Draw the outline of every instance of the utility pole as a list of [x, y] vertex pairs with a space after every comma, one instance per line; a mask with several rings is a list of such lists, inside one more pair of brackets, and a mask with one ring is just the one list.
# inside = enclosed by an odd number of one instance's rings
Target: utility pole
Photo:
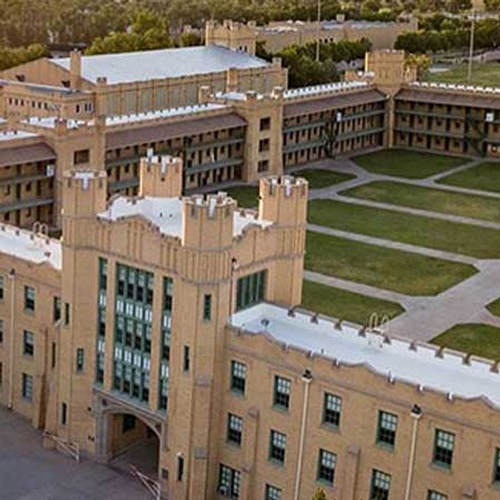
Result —
[[316, 61], [319, 62], [320, 60], [320, 47], [321, 25], [321, 0], [318, 0], [317, 5], [317, 31], [316, 52]]
[[468, 84], [472, 83], [471, 82], [472, 76], [473, 51], [474, 53], [474, 41], [475, 27], [476, 13], [474, 8], [472, 11], [472, 18], [470, 38], [469, 53], [467, 79]]

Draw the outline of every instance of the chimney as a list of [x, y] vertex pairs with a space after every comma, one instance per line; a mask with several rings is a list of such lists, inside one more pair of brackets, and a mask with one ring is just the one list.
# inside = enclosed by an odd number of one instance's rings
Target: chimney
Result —
[[81, 68], [82, 70], [81, 52], [75, 49], [70, 54], [70, 88], [74, 90], [81, 90]]

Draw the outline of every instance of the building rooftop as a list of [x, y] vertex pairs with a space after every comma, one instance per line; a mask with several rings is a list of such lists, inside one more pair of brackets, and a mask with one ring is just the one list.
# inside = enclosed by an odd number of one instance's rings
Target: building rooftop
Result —
[[[139, 198], [117, 197], [111, 201], [106, 211], [98, 214], [98, 217], [103, 220], [115, 221], [119, 219], [139, 216], [149, 221], [159, 229], [162, 234], [174, 237], [182, 237], [182, 207], [183, 201], [179, 198], [163, 198], [149, 197]], [[262, 228], [272, 225], [272, 221], [260, 220], [255, 217], [255, 212], [248, 210], [236, 210], [233, 215], [233, 237], [241, 235], [244, 229], [252, 225], [256, 225]]]
[[438, 346], [426, 344], [414, 344], [407, 340], [391, 338], [387, 344], [382, 335], [368, 332], [363, 337], [354, 325], [338, 328], [336, 323], [330, 320], [319, 318], [317, 323], [311, 321], [311, 316], [297, 311], [293, 317], [289, 317], [287, 310], [270, 304], [263, 303], [234, 314], [232, 318], [232, 326], [254, 334], [263, 334], [279, 342], [328, 358], [337, 363], [348, 365], [364, 365], [373, 372], [395, 381], [404, 381], [414, 384], [423, 390], [430, 389], [446, 394], [450, 398], [455, 396], [467, 399], [485, 398], [496, 407], [500, 407], [500, 374], [492, 369], [494, 363], [474, 357], [468, 359], [465, 354], [447, 350], [441, 351]]
[[62, 270], [62, 257], [61, 244], [59, 240], [51, 239], [42, 235], [36, 235], [33, 232], [20, 229], [16, 227], [2, 224], [0, 227], [0, 252], [9, 255], [37, 264], [47, 263], [55, 269]]
[[35, 138], [40, 137], [39, 135], [34, 133], [22, 131], [15, 130], [7, 130], [5, 131], [1, 131], [0, 134], [0, 141], [9, 141], [15, 139], [20, 139]]
[[[202, 74], [224, 72], [231, 68], [243, 69], [262, 68], [270, 65], [267, 61], [248, 54], [242, 51], [236, 51], [220, 46], [199, 46], [197, 47], [190, 47], [126, 53], [86, 56], [82, 56], [82, 77], [91, 82], [96, 83], [99, 77], [106, 77], [108, 84], [127, 83], [157, 79], [174, 78]], [[53, 63], [67, 70], [70, 70], [70, 59], [66, 58], [52, 59]]]
[[170, 108], [142, 113], [125, 115], [118, 115], [106, 118], [106, 125], [110, 126], [119, 124], [139, 122], [156, 119], [179, 116], [193, 115], [209, 111], [227, 109], [228, 105], [213, 103], [207, 103], [205, 104], [199, 104], [190, 106]]

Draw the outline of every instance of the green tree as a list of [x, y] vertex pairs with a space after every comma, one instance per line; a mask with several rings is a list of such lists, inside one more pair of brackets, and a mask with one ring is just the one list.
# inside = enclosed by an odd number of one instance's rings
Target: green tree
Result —
[[313, 497], [312, 500], [327, 500], [327, 498], [324, 490], [320, 488], [318, 488]]

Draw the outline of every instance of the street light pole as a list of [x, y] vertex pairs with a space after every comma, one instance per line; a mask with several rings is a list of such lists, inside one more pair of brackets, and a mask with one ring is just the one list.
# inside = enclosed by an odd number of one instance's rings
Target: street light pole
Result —
[[321, 0], [318, 0], [317, 5], [317, 30], [316, 51], [316, 61], [319, 62], [320, 58], [320, 46], [321, 24]]
[[472, 18], [470, 38], [469, 53], [468, 66], [467, 77], [467, 81], [470, 85], [471, 82], [472, 76], [472, 64], [473, 60], [474, 42], [475, 27], [476, 13], [474, 8], [472, 11]]

